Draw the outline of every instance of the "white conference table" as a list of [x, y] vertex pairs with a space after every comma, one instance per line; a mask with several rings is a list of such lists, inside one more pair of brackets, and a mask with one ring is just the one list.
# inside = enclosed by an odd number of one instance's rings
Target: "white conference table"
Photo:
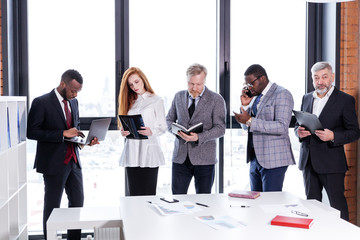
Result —
[[[177, 195], [173, 197], [181, 201], [199, 202], [208, 205], [209, 207], [203, 207], [202, 211], [187, 215], [182, 215], [162, 216], [148, 201], [155, 203], [165, 203], [157, 196], [123, 197], [120, 201], [121, 217], [123, 221], [123, 228], [125, 240], [140, 240], [138, 239], [157, 240], [167, 239], [176, 240], [193, 240], [204, 239], [209, 240], [256, 239], [260, 239], [293, 240], [297, 239], [306, 240], [313, 239], [315, 240], [324, 239], [328, 240], [345, 238], [350, 239], [360, 239], [360, 228], [348, 222], [341, 219], [339, 211], [319, 202], [315, 200], [304, 200], [294, 195], [284, 192], [268, 192], [261, 194], [260, 198], [254, 199], [232, 198], [222, 194]], [[266, 212], [261, 206], [275, 204], [293, 204], [297, 203], [310, 210], [309, 217], [313, 218], [314, 222], [310, 229], [276, 226], [270, 225], [270, 220], [278, 214]], [[247, 225], [231, 229], [217, 230], [195, 219], [195, 216], [205, 216], [208, 215], [227, 215]], [[230, 207], [230, 205], [242, 205], [242, 204], [251, 206], [247, 208], [236, 207]]]

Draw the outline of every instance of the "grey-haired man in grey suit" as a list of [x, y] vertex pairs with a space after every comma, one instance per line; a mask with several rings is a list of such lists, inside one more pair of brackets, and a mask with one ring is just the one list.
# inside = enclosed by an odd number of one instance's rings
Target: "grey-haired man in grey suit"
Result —
[[[283, 183], [285, 175], [288, 165], [295, 164], [294, 158], [288, 133], [289, 125], [291, 120], [294, 103], [291, 93], [286, 89], [276, 84], [269, 81], [267, 74], [264, 68], [257, 64], [249, 66], [245, 73], [245, 83], [247, 90], [243, 89], [241, 97], [242, 106], [241, 113], [235, 113], [236, 120], [241, 123], [243, 128], [248, 131], [247, 158], [247, 162], [250, 162], [250, 180], [251, 190], [256, 191], [282, 191]], [[250, 97], [245, 93], [250, 90]], [[253, 97], [256, 100], [252, 101]]]
[[225, 117], [226, 111], [225, 102], [222, 96], [208, 89], [205, 85], [206, 81], [207, 69], [203, 66], [199, 64], [193, 64], [186, 71], [188, 86], [188, 90], [184, 90], [176, 93], [169, 111], [166, 118], [169, 131], [171, 132], [172, 123], [176, 122], [188, 129], [189, 128], [199, 123], [203, 123], [203, 131], [199, 133], [192, 132], [188, 135], [179, 131], [175, 140], [173, 155], [172, 176], [172, 190], [173, 194], [186, 194], [192, 178], [194, 176], [196, 193], [211, 193], [211, 189], [214, 181], [216, 159], [216, 141], [225, 134], [226, 125], [225, 124]]

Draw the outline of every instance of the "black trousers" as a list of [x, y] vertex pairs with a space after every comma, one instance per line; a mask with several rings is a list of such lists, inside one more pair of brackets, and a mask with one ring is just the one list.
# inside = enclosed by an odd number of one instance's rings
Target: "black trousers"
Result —
[[[75, 163], [73, 159], [56, 175], [43, 175], [45, 188], [43, 220], [44, 237], [47, 239], [46, 223], [51, 213], [54, 208], [60, 208], [61, 200], [64, 189], [67, 195], [68, 201], [68, 207], [83, 207], [84, 200], [83, 181], [82, 172], [80, 167], [78, 163]], [[77, 230], [67, 230], [68, 240], [81, 240], [81, 229]]]
[[158, 172], [159, 167], [151, 168], [147, 167], [143, 168], [139, 167], [126, 167], [125, 170], [127, 181], [127, 188], [129, 196], [153, 195], [156, 195], [157, 180]]
[[315, 199], [321, 202], [322, 200], [322, 191], [324, 187], [328, 196], [331, 207], [338, 209], [341, 213], [341, 218], [348, 221], [349, 220], [348, 207], [346, 199], [344, 193], [345, 192], [344, 183], [345, 173], [341, 173], [321, 174], [317, 173], [313, 168], [311, 163], [311, 159], [309, 158], [306, 166], [303, 171], [303, 175], [306, 195], [308, 199]]
[[183, 164], [173, 163], [172, 168], [172, 194], [187, 194], [188, 188], [193, 177], [194, 177], [195, 190], [197, 194], [207, 193], [211, 193], [212, 186], [214, 181], [215, 171], [215, 164], [209, 165], [193, 165], [190, 160], [188, 156]]

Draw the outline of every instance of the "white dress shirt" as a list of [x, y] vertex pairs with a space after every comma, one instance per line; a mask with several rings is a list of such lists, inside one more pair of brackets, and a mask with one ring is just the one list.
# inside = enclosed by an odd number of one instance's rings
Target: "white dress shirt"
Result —
[[165, 116], [165, 112], [163, 100], [159, 96], [146, 92], [141, 95], [140, 94], [134, 104], [128, 112], [129, 115], [141, 114], [144, 121], [144, 125], [152, 130], [152, 136], [148, 136], [148, 139], [139, 140], [133, 139], [126, 139], [121, 157], [119, 162], [120, 166], [127, 167], [157, 167], [165, 164], [164, 156], [160, 146], [158, 137], [167, 131], [167, 126]]
[[[64, 99], [57, 90], [57, 88], [55, 88], [54, 91], [58, 99], [63, 111], [65, 119], [66, 120], [65, 108], [64, 105], [63, 101]], [[69, 103], [68, 102], [68, 107], [71, 114], [71, 107]]]
[[[205, 90], [205, 85], [201, 93], [198, 97], [195, 98], [195, 107], [196, 107], [200, 99], [203, 95]], [[188, 103], [188, 107], [189, 109], [194, 99], [191, 95], [189, 91], [188, 92], [189, 94], [188, 99], [189, 99]]]
[[316, 115], [318, 118], [321, 113], [328, 100], [332, 93], [335, 87], [331, 86], [330, 90], [327, 92], [323, 98], [318, 97], [318, 96], [315, 90], [313, 93], [314, 100], [313, 103], [313, 108], [312, 113]]

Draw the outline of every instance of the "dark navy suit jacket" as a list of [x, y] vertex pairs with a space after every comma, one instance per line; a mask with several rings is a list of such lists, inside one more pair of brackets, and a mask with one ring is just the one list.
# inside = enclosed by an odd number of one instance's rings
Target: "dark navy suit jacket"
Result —
[[[64, 162], [67, 146], [70, 143], [63, 140], [63, 131], [68, 129], [67, 128], [65, 117], [57, 96], [53, 90], [51, 92], [34, 99], [31, 106], [28, 117], [27, 132], [27, 138], [37, 140], [37, 147], [34, 165], [37, 171], [44, 174], [55, 175], [64, 167], [65, 167]], [[79, 129], [80, 120], [79, 119], [78, 102], [76, 98], [69, 101], [73, 122], [73, 126]], [[76, 144], [75, 151], [80, 167], [81, 165], [78, 150], [78, 145]]]
[[[345, 173], [348, 168], [345, 155], [344, 144], [346, 144], [358, 140], [360, 133], [358, 121], [355, 109], [355, 99], [351, 96], [335, 88], [330, 96], [319, 117], [319, 119], [322, 124], [323, 128], [326, 128], [334, 132], [334, 141], [324, 142], [319, 139], [316, 135], [312, 135], [303, 139], [300, 139], [301, 143], [300, 152], [299, 169], [304, 170], [310, 154], [311, 162], [314, 169], [318, 174], [341, 173]], [[312, 113], [313, 105], [313, 91], [303, 96], [301, 110]], [[298, 124], [295, 128], [296, 135], [297, 133]]]

